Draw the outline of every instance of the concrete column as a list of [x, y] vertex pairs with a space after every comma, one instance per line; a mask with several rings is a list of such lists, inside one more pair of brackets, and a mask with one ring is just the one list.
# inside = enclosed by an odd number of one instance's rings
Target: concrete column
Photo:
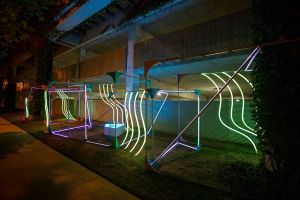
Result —
[[78, 58], [78, 60], [76, 64], [75, 71], [75, 81], [79, 81], [80, 76], [79, 78], [80, 75], [79, 73], [80, 71], [80, 58]]
[[128, 43], [127, 54], [126, 73], [127, 74], [126, 81], [126, 91], [133, 91], [138, 88], [137, 87], [134, 83], [134, 77], [133, 79], [134, 73], [134, 46], [136, 39], [136, 28], [137, 27], [133, 26], [129, 29], [128, 36]]

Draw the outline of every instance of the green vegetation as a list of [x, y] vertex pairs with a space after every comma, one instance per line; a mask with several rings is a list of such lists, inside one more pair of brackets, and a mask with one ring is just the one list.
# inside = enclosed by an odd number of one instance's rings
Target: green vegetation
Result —
[[299, 184], [300, 175], [300, 155], [298, 151], [300, 145], [299, 132], [300, 127], [298, 121], [299, 101], [297, 97], [297, 93], [299, 89], [297, 68], [299, 64], [299, 38], [300, 34], [299, 23], [299, 6], [296, 5], [297, 1], [281, 1], [261, 0], [255, 0], [252, 8], [254, 15], [253, 38], [255, 44], [269, 43], [268, 45], [264, 45], [261, 53], [258, 57], [254, 69], [252, 79], [254, 86], [253, 96], [254, 100], [253, 109], [253, 116], [256, 123], [257, 123], [256, 130], [263, 155], [262, 163], [265, 167], [266, 172], [265, 177], [268, 177], [268, 184], [266, 184], [266, 198], [286, 199], [299, 197], [299, 192], [296, 185]]
[[[144, 199], [233, 199], [237, 198], [247, 199], [248, 197], [238, 191], [234, 193], [229, 192], [229, 185], [218, 179], [219, 172], [228, 164], [235, 161], [243, 161], [257, 165], [259, 162], [259, 155], [244, 151], [251, 147], [237, 144], [221, 142], [209, 140], [203, 140], [203, 147], [201, 152], [189, 152], [185, 150], [179, 150], [169, 155], [167, 159], [163, 159], [160, 166], [161, 174], [155, 174], [144, 169], [144, 158], [142, 153], [140, 157], [136, 157], [124, 150], [117, 150], [86, 143], [80, 140], [68, 139], [63, 138], [44, 133], [43, 121], [29, 121], [25, 123], [20, 122], [19, 116], [12, 114], [7, 114], [3, 117], [29, 132], [35, 137], [65, 155], [128, 191]], [[165, 142], [162, 138], [159, 142]]]

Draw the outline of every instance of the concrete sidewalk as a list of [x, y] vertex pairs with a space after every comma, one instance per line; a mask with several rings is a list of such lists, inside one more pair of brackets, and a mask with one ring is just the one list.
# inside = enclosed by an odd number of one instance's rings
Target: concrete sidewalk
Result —
[[138, 198], [124, 190], [66, 157], [57, 152], [17, 127], [0, 117], [0, 199], [6, 200], [15, 199], [29, 200], [40, 199], [74, 199], [78, 200], [101, 199], [136, 199]]

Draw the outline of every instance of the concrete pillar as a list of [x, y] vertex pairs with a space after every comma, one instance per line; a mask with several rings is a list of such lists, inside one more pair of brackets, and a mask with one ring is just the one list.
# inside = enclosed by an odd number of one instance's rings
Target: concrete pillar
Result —
[[136, 39], [137, 35], [136, 34], [136, 28], [137, 27], [133, 26], [129, 29], [128, 36], [128, 43], [127, 54], [126, 73], [127, 74], [126, 81], [126, 91], [133, 91], [138, 88], [136, 84], [134, 84], [134, 77], [133, 79], [134, 73], [134, 46]]
[[80, 77], [78, 76], [80, 76], [79, 71], [80, 73], [80, 58], [78, 58], [78, 60], [76, 64], [75, 71], [75, 78], [74, 76], [75, 80], [75, 81], [79, 81]]

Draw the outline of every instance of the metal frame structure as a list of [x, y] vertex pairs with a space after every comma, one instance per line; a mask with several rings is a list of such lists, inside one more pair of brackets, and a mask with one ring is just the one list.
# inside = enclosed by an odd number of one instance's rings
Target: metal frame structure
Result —
[[177, 144], [178, 140], [191, 126], [204, 112], [211, 104], [223, 91], [228, 85], [228, 84], [232, 82], [235, 77], [238, 76], [239, 72], [245, 67], [247, 69], [249, 68], [256, 56], [259, 52], [261, 48], [259, 46], [254, 49], [246, 59], [239, 67], [229, 79], [224, 84], [220, 89], [217, 86], [218, 90], [217, 92], [208, 102], [198, 113], [182, 131], [175, 137], [172, 141], [162, 152], [156, 159], [150, 162], [147, 156], [145, 161], [147, 165], [147, 169], [148, 168], [154, 171], [158, 171], [153, 167], [169, 152]]
[[[87, 84], [83, 84], [73, 83], [68, 82], [66, 87], [64, 84], [66, 83], [56, 83], [54, 87], [52, 84], [44, 94], [45, 105], [45, 109], [46, 117], [47, 121], [46, 126], [49, 130], [49, 132], [55, 135], [67, 138], [71, 137], [70, 136], [70, 130], [79, 129], [84, 128], [84, 137], [87, 141], [87, 129], [92, 127], [90, 106], [88, 100], [88, 93]], [[62, 106], [62, 112], [65, 118], [66, 118], [66, 122], [62, 122], [68, 124], [68, 128], [61, 129], [57, 130], [52, 130], [51, 126], [55, 123], [52, 119], [52, 107], [53, 107], [52, 103], [53, 99], [51, 94], [56, 93], [60, 98]], [[70, 112], [70, 93], [74, 93], [78, 95], [78, 116], [76, 120]], [[80, 120], [81, 111], [80, 107], [81, 107], [82, 96], [83, 96], [84, 106], [84, 124], [78, 126], [70, 127], [70, 123], [76, 121]], [[68, 131], [68, 135], [61, 134], [61, 132], [66, 132], [64, 131]]]
[[[147, 135], [151, 133], [152, 141], [152, 159], [150, 160], [155, 160], [152, 162], [149, 160], [146, 161], [152, 165], [156, 162], [157, 158], [155, 159], [153, 158], [154, 154], [154, 148], [155, 144], [154, 143], [155, 138], [154, 140], [153, 128], [156, 121], [164, 106], [166, 101], [168, 98], [169, 94], [191, 93], [195, 94], [197, 99], [197, 114], [200, 110], [200, 90], [159, 90], [158, 89], [157, 94], [164, 94], [166, 95], [158, 111], [155, 116], [149, 129], [148, 130]], [[180, 137], [177, 138], [176, 142], [172, 144], [169, 149], [158, 156], [159, 157], [165, 156], [167, 154], [178, 145], [184, 147], [197, 151], [200, 151], [201, 147], [200, 138], [200, 118], [198, 118], [197, 121], [197, 141], [195, 145], [195, 146], [190, 145], [192, 144], [186, 143], [184, 139]], [[180, 123], [181, 119], [180, 112], [178, 112], [178, 123]], [[180, 134], [180, 129], [177, 130], [177, 134]], [[152, 110], [152, 117], [153, 115], [153, 108]], [[154, 95], [153, 98], [151, 98], [153, 103], [153, 101]]]

